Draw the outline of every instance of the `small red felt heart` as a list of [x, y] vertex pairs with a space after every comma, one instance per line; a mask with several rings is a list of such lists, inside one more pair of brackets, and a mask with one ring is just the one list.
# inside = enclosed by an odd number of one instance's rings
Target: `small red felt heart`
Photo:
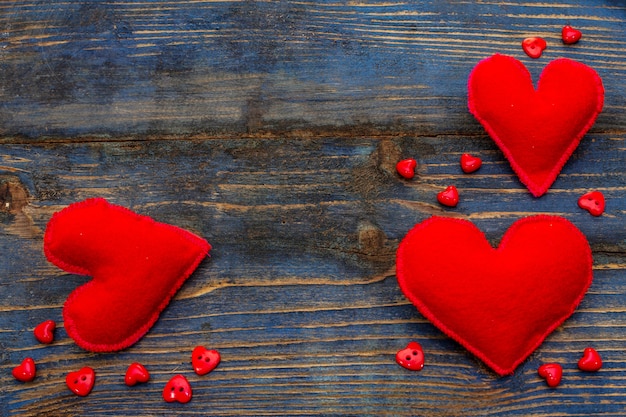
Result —
[[209, 350], [202, 346], [198, 346], [193, 349], [192, 355], [192, 365], [195, 373], [199, 375], [204, 375], [212, 371], [220, 363], [221, 357], [217, 350]]
[[173, 402], [186, 403], [190, 401], [192, 397], [192, 390], [191, 386], [188, 381], [184, 376], [179, 374], [171, 378], [164, 388], [162, 393], [163, 399], [167, 402]]
[[578, 42], [581, 38], [582, 36], [582, 32], [568, 25], [567, 25], [562, 28], [561, 34], [562, 36], [562, 40], [564, 44], [574, 44]]
[[125, 374], [125, 384], [128, 386], [133, 386], [139, 383], [144, 383], [150, 380], [150, 375], [146, 368], [140, 363], [135, 362], [130, 364]]
[[401, 366], [409, 370], [418, 371], [424, 368], [424, 355], [423, 350], [420, 344], [411, 340], [405, 348], [397, 352], [396, 357], [396, 362]]
[[590, 129], [603, 107], [604, 91], [600, 77], [593, 69], [581, 63], [563, 58], [550, 62], [543, 71], [535, 90], [529, 71], [521, 62], [511, 57], [496, 54], [478, 63], [469, 75], [468, 92], [469, 109], [502, 151], [521, 181], [536, 198], [543, 195], [550, 187], [586, 132]]
[[541, 365], [538, 369], [539, 376], [545, 379], [548, 386], [551, 387], [555, 387], [559, 385], [561, 381], [562, 377], [562, 368], [560, 364], [556, 363], [550, 363]]
[[56, 323], [52, 320], [47, 320], [37, 325], [34, 329], [34, 333], [35, 337], [40, 343], [49, 344], [53, 342], [54, 338], [54, 332], [56, 328]]
[[399, 175], [407, 179], [412, 179], [415, 174], [415, 169], [417, 165], [417, 161], [414, 159], [405, 159], [400, 161], [396, 165], [396, 169]]
[[458, 190], [452, 185], [447, 187], [444, 191], [439, 192], [437, 195], [437, 199], [440, 204], [450, 207], [454, 207], [458, 204], [459, 198]]
[[578, 368], [583, 371], [592, 372], [598, 371], [602, 366], [602, 360], [600, 355], [594, 348], [589, 347], [584, 350], [583, 356], [578, 362]]
[[512, 374], [519, 364], [537, 348], [549, 334], [571, 315], [583, 297], [592, 280], [592, 258], [590, 248], [583, 234], [570, 221], [558, 216], [537, 215], [518, 220], [507, 230], [496, 250], [491, 246], [481, 231], [469, 221], [458, 219], [434, 216], [416, 225], [401, 242], [397, 251], [397, 278], [401, 290], [422, 314], [446, 334], [457, 341], [500, 375]]
[[578, 200], [578, 206], [583, 209], [587, 211], [594, 216], [601, 216], [605, 209], [605, 201], [604, 197], [602, 193], [598, 191], [592, 191], [581, 196]]
[[538, 37], [530, 37], [522, 40], [522, 47], [525, 53], [530, 57], [535, 59], [540, 57], [545, 49], [546, 49], [547, 45], [546, 41], [542, 38]]
[[44, 248], [47, 258], [57, 266], [71, 273], [94, 276], [92, 280], [73, 291], [65, 302], [63, 313], [67, 333], [84, 349], [101, 352], [121, 350], [137, 342], [152, 326], [177, 291], [208, 253], [210, 246], [205, 240], [185, 230], [142, 216], [122, 207], [109, 204], [105, 199], [97, 198], [73, 204], [52, 216], [44, 236]]
[[92, 368], [88, 367], [84, 367], [77, 371], [68, 373], [66, 377], [66, 384], [70, 390], [74, 393], [79, 396], [87, 396], [91, 391], [94, 385], [95, 381], [95, 372]]
[[482, 163], [481, 158], [465, 153], [460, 157], [460, 163], [463, 173], [471, 173], [477, 171], [481, 167]]
[[21, 363], [21, 364], [12, 369], [12, 374], [16, 380], [23, 382], [29, 382], [33, 380], [36, 376], [36, 367], [35, 363], [33, 359], [27, 356]]

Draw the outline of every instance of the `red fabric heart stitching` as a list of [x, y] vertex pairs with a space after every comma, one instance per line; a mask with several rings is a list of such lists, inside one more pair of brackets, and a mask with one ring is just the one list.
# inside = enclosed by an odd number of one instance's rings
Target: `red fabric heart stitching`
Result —
[[432, 217], [415, 226], [401, 242], [397, 251], [397, 278], [401, 290], [422, 314], [446, 334], [457, 341], [500, 375], [512, 374], [519, 364], [539, 346], [547, 336], [573, 313], [592, 281], [592, 261], [591, 250], [583, 234], [569, 221], [559, 216], [537, 215], [517, 220], [504, 235], [498, 248], [494, 249], [480, 230], [469, 221], [442, 217]]
[[543, 195], [550, 187], [586, 132], [590, 129], [603, 107], [604, 91], [601, 79], [593, 69], [581, 63], [563, 58], [552, 61], [543, 70], [536, 90], [533, 86], [530, 74], [523, 64], [512, 57], [496, 54], [478, 63], [469, 75], [468, 90], [468, 109], [482, 125], [502, 151], [521, 181], [536, 198]]
[[139, 215], [122, 207], [109, 204], [105, 199], [97, 198], [73, 204], [52, 216], [44, 236], [44, 251], [50, 261], [67, 272], [93, 276], [92, 280], [73, 291], [65, 302], [63, 313], [67, 333], [84, 349], [101, 352], [121, 350], [135, 343], [150, 329], [176, 292], [206, 256], [211, 248], [207, 241], [189, 232], [174, 226], [157, 222], [148, 217]]

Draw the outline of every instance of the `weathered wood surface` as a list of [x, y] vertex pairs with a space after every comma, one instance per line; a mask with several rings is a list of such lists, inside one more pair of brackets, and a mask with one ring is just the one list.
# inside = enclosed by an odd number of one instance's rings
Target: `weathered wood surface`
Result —
[[[0, 3], [0, 405], [2, 416], [310, 415], [549, 416], [626, 416], [626, 199], [624, 195], [626, 180], [626, 5], [621, 1], [587, 1], [575, 4], [540, 2], [218, 2], [13, 1]], [[577, 311], [511, 377], [499, 378], [422, 318], [397, 288], [393, 259], [398, 242], [415, 223], [435, 213], [472, 219], [495, 245], [514, 220], [533, 213], [555, 213], [570, 219], [586, 234], [594, 254], [594, 283]], [[62, 305], [69, 292], [89, 279], [64, 273], [44, 260], [41, 237], [51, 214], [73, 202], [96, 196], [198, 233], [213, 244], [212, 257], [199, 267], [145, 338], [131, 348], [115, 354], [91, 354], [77, 347], [62, 327]], [[606, 107], [547, 195], [536, 200], [520, 185], [502, 155], [466, 109], [466, 77], [477, 61], [498, 51], [521, 59], [536, 77], [549, 60], [563, 55], [593, 66], [605, 81]], [[163, 385], [175, 373], [185, 373], [193, 384], [194, 399], [186, 405], [167, 404], [160, 398]], [[190, 369], [190, 352], [197, 343], [220, 350], [223, 363], [209, 375], [199, 378]], [[75, 397], [64, 386], [65, 373], [89, 365], [98, 372], [95, 390], [86, 398]], [[395, 365], [394, 356], [410, 340], [419, 340], [426, 350], [427, 366], [417, 374]], [[578, 196], [599, 188], [607, 199], [607, 212], [598, 219], [576, 207]], [[585, 346], [593, 346], [603, 355], [604, 367], [597, 375], [578, 372], [576, 362]], [[143, 362], [152, 372], [152, 382], [128, 389], [123, 383], [124, 369], [133, 361]], [[550, 390], [536, 374], [538, 365], [558, 360], [565, 368], [562, 386]], [[12, 379], [10, 370], [28, 355], [38, 362], [38, 379], [25, 385]], [[545, 37], [549, 45], [541, 60], [530, 60], [521, 52], [520, 41], [531, 34]], [[57, 340], [50, 347], [35, 342], [32, 327], [46, 319], [58, 320]], [[404, 181], [393, 172], [396, 160], [411, 156], [420, 162], [416, 180]], [[460, 189], [459, 207], [447, 210], [436, 203], [435, 194], [451, 182]], [[462, 152], [478, 154], [485, 162], [479, 173], [464, 175], [457, 162]], [[567, 47], [560, 42], [560, 28], [567, 22], [583, 30], [583, 41]]]

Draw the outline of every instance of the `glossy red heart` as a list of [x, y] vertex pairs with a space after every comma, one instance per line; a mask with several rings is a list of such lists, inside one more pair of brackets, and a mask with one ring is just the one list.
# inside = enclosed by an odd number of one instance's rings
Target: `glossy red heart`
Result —
[[56, 327], [56, 323], [52, 320], [47, 320], [37, 325], [34, 329], [34, 333], [35, 337], [40, 343], [49, 344], [54, 341], [54, 334]]
[[537, 215], [519, 219], [506, 232], [497, 248], [492, 247], [482, 232], [470, 222], [460, 219], [434, 216], [416, 225], [401, 242], [397, 251], [396, 273], [401, 290], [423, 315], [447, 335], [457, 341], [500, 375], [511, 374], [543, 341], [555, 329], [573, 313], [592, 281], [592, 254], [585, 236], [569, 221], [559, 216]]
[[550, 187], [584, 135], [594, 123], [603, 106], [604, 92], [601, 79], [593, 69], [581, 63], [563, 58], [550, 62], [543, 71], [535, 90], [529, 71], [521, 62], [511, 57], [496, 54], [478, 63], [470, 74], [468, 86], [468, 101], [469, 109], [502, 151], [521, 181], [536, 198], [543, 195]]
[[481, 158], [465, 153], [460, 157], [460, 163], [463, 173], [471, 173], [477, 171], [481, 167], [482, 163]]
[[420, 344], [411, 340], [405, 348], [397, 352], [396, 357], [396, 362], [401, 366], [409, 370], [418, 371], [424, 368], [424, 355], [423, 350]]
[[221, 357], [217, 350], [209, 350], [202, 346], [198, 346], [193, 349], [192, 355], [192, 365], [195, 373], [199, 375], [204, 375], [212, 371], [220, 363]]
[[605, 209], [605, 201], [604, 197], [602, 193], [598, 191], [592, 191], [581, 196], [578, 200], [578, 206], [583, 209], [587, 211], [594, 216], [601, 216]]
[[562, 40], [564, 44], [574, 44], [578, 42], [581, 38], [582, 36], [582, 32], [568, 25], [567, 25], [562, 28], [561, 34], [562, 36]]
[[414, 159], [405, 159], [400, 161], [396, 165], [396, 169], [399, 175], [407, 179], [412, 179], [415, 174], [415, 169], [417, 165], [417, 161]]
[[171, 378], [167, 384], [166, 384], [162, 393], [163, 399], [167, 402], [172, 402], [187, 403], [191, 400], [192, 396], [192, 390], [191, 386], [188, 381], [184, 376], [179, 374]]
[[150, 380], [150, 375], [147, 369], [140, 363], [135, 362], [130, 364], [125, 374], [125, 384], [128, 386], [133, 386], [139, 383], [144, 383]]
[[205, 240], [187, 231], [171, 225], [159, 222], [98, 198], [75, 203], [55, 214], [48, 224], [44, 237], [44, 248], [47, 258], [57, 266], [70, 273], [94, 276], [92, 280], [73, 291], [65, 302], [63, 313], [66, 330], [79, 346], [91, 351], [102, 352], [121, 350], [135, 343], [150, 329], [173, 296], [208, 253], [210, 246]]
[[21, 364], [12, 369], [12, 374], [16, 380], [23, 382], [29, 382], [35, 379], [36, 375], [36, 367], [35, 363], [33, 359], [27, 356], [21, 363]]
[[562, 366], [557, 363], [550, 363], [541, 365], [538, 369], [539, 376], [545, 379], [548, 386], [551, 387], [556, 387], [560, 384], [562, 377]]
[[589, 347], [584, 350], [583, 355], [578, 362], [578, 368], [583, 371], [592, 372], [598, 371], [602, 366], [602, 360], [600, 355], [594, 348]]
[[540, 57], [547, 46], [546, 42], [543, 38], [539, 37], [530, 37], [522, 40], [522, 47], [525, 53], [530, 57], [535, 59]]
[[455, 186], [452, 185], [447, 187], [444, 191], [439, 192], [437, 195], [437, 199], [440, 204], [450, 207], [454, 207], [458, 204], [459, 200], [459, 196], [458, 191]]
[[68, 373], [66, 377], [66, 384], [69, 389], [74, 393], [79, 396], [87, 396], [91, 391], [94, 385], [95, 381], [95, 371], [90, 367], [84, 367], [80, 369], [80, 370]]

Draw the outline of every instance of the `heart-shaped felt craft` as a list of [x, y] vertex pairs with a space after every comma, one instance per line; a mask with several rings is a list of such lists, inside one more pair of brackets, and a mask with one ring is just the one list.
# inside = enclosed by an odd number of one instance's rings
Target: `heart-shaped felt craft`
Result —
[[555, 329], [573, 313], [592, 281], [592, 258], [590, 248], [585, 237], [571, 222], [559, 216], [537, 215], [518, 220], [506, 232], [497, 248], [491, 246], [482, 232], [469, 221], [459, 219], [434, 216], [416, 225], [401, 242], [397, 251], [397, 278], [401, 290], [426, 318], [446, 334], [462, 345], [500, 375], [511, 374], [543, 341]]
[[543, 71], [535, 89], [529, 72], [521, 62], [509, 56], [496, 54], [478, 63], [470, 73], [468, 85], [468, 109], [482, 125], [502, 151], [521, 181], [536, 198], [543, 195], [550, 187], [586, 132], [590, 129], [603, 107], [604, 91], [601, 79], [593, 69], [581, 63], [565, 58], [556, 59], [548, 64]]
[[93, 276], [92, 280], [74, 290], [65, 302], [63, 313], [66, 330], [79, 346], [90, 351], [104, 352], [121, 350], [135, 343], [150, 329], [176, 292], [207, 255], [211, 247], [205, 240], [187, 231], [171, 225], [157, 222], [146, 216], [139, 215], [125, 208], [110, 204], [105, 199], [95, 198], [76, 203], [54, 214], [48, 224], [44, 237], [44, 251], [49, 261], [69, 273]]

